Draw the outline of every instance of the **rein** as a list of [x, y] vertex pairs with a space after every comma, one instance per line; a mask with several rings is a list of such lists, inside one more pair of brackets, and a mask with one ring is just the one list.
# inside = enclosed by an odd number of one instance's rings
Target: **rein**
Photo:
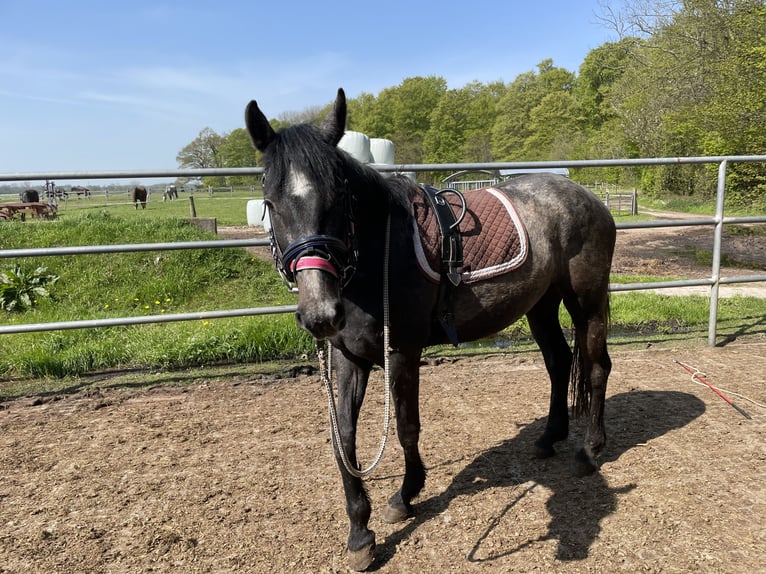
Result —
[[341, 439], [337, 419], [337, 408], [335, 402], [331, 378], [331, 345], [328, 339], [325, 350], [315, 340], [321, 380], [327, 395], [329, 416], [334, 440], [337, 446], [340, 458], [346, 470], [353, 476], [357, 478], [363, 478], [371, 474], [383, 458], [388, 438], [390, 425], [390, 400], [391, 394], [390, 371], [390, 332], [388, 279], [390, 236], [390, 213], [386, 225], [384, 260], [383, 295], [383, 314], [384, 376], [384, 415], [383, 434], [378, 452], [372, 463], [366, 469], [354, 468], [347, 457]]

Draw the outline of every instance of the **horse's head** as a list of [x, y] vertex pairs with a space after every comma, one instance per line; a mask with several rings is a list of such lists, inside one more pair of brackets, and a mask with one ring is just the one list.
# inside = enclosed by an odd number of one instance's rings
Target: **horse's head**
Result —
[[330, 338], [345, 326], [345, 315], [340, 296], [341, 289], [354, 269], [353, 229], [349, 211], [348, 185], [344, 167], [347, 160], [336, 147], [345, 130], [346, 102], [343, 90], [339, 89], [333, 108], [320, 127], [307, 124], [296, 125], [275, 132], [254, 100], [248, 104], [245, 114], [246, 124], [253, 146], [264, 154], [264, 199], [269, 212], [272, 230], [272, 244], [278, 269], [289, 283], [297, 285], [299, 296], [296, 318], [300, 326], [318, 339]]

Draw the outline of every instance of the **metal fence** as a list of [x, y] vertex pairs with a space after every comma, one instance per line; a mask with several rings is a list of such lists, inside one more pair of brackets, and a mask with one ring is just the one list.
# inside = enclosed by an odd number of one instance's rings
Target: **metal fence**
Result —
[[[766, 162], [766, 156], [746, 156], [725, 156], [531, 162], [428, 164], [399, 164], [387, 166], [375, 165], [380, 171], [410, 173], [471, 170], [541, 170], [559, 168], [578, 168], [686, 164], [718, 164], [716, 207], [714, 216], [680, 220], [659, 220], [640, 222], [617, 222], [617, 230], [645, 228], [693, 226], [708, 226], [713, 228], [711, 277], [707, 278], [621, 284], [609, 284], [612, 292], [699, 286], [710, 286], [710, 304], [708, 328], [708, 345], [715, 346], [720, 285], [766, 281], [766, 275], [720, 277], [721, 247], [724, 226], [730, 224], [766, 223], [766, 216], [724, 217], [727, 166], [731, 163], [746, 162]], [[296, 305], [235, 309], [163, 315], [0, 326], [0, 334], [4, 334], [87, 328], [247, 316], [294, 312]], [[186, 242], [111, 245], [24, 249], [0, 249], [0, 259], [9, 258], [108, 253], [263, 246], [269, 243], [264, 239], [247, 240], [221, 240]], [[209, 169], [181, 170], [73, 172], [0, 173], [0, 182], [17, 181], [117, 179], [166, 178], [197, 178], [209, 176], [235, 176], [256, 175], [262, 173], [262, 168], [213, 168]]]

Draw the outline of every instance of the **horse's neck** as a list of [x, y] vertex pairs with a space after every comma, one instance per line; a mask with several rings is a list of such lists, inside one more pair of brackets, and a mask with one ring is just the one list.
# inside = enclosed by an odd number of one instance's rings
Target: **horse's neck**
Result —
[[358, 248], [361, 252], [368, 252], [373, 259], [383, 256], [383, 251], [390, 216], [390, 227], [388, 234], [391, 239], [399, 239], [408, 234], [411, 224], [408, 225], [409, 212], [406, 207], [406, 192], [399, 182], [384, 178], [376, 172], [373, 176], [358, 182], [354, 190], [357, 204], [355, 218], [355, 227], [359, 242]]

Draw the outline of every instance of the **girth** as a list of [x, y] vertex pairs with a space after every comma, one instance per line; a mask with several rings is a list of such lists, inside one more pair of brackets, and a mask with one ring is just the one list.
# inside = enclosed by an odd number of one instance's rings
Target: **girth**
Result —
[[[466, 213], [466, 204], [465, 199], [459, 191], [449, 188], [441, 190], [425, 185], [419, 185], [427, 199], [437, 221], [441, 238], [441, 274], [448, 280], [440, 282], [439, 293], [436, 309], [437, 318], [452, 344], [457, 346], [459, 342], [454, 317], [454, 308], [453, 291], [461, 282], [460, 269], [463, 265], [462, 240], [459, 227]], [[458, 197], [462, 205], [462, 211], [457, 218], [449, 203], [443, 196], [448, 193], [452, 193]]]

